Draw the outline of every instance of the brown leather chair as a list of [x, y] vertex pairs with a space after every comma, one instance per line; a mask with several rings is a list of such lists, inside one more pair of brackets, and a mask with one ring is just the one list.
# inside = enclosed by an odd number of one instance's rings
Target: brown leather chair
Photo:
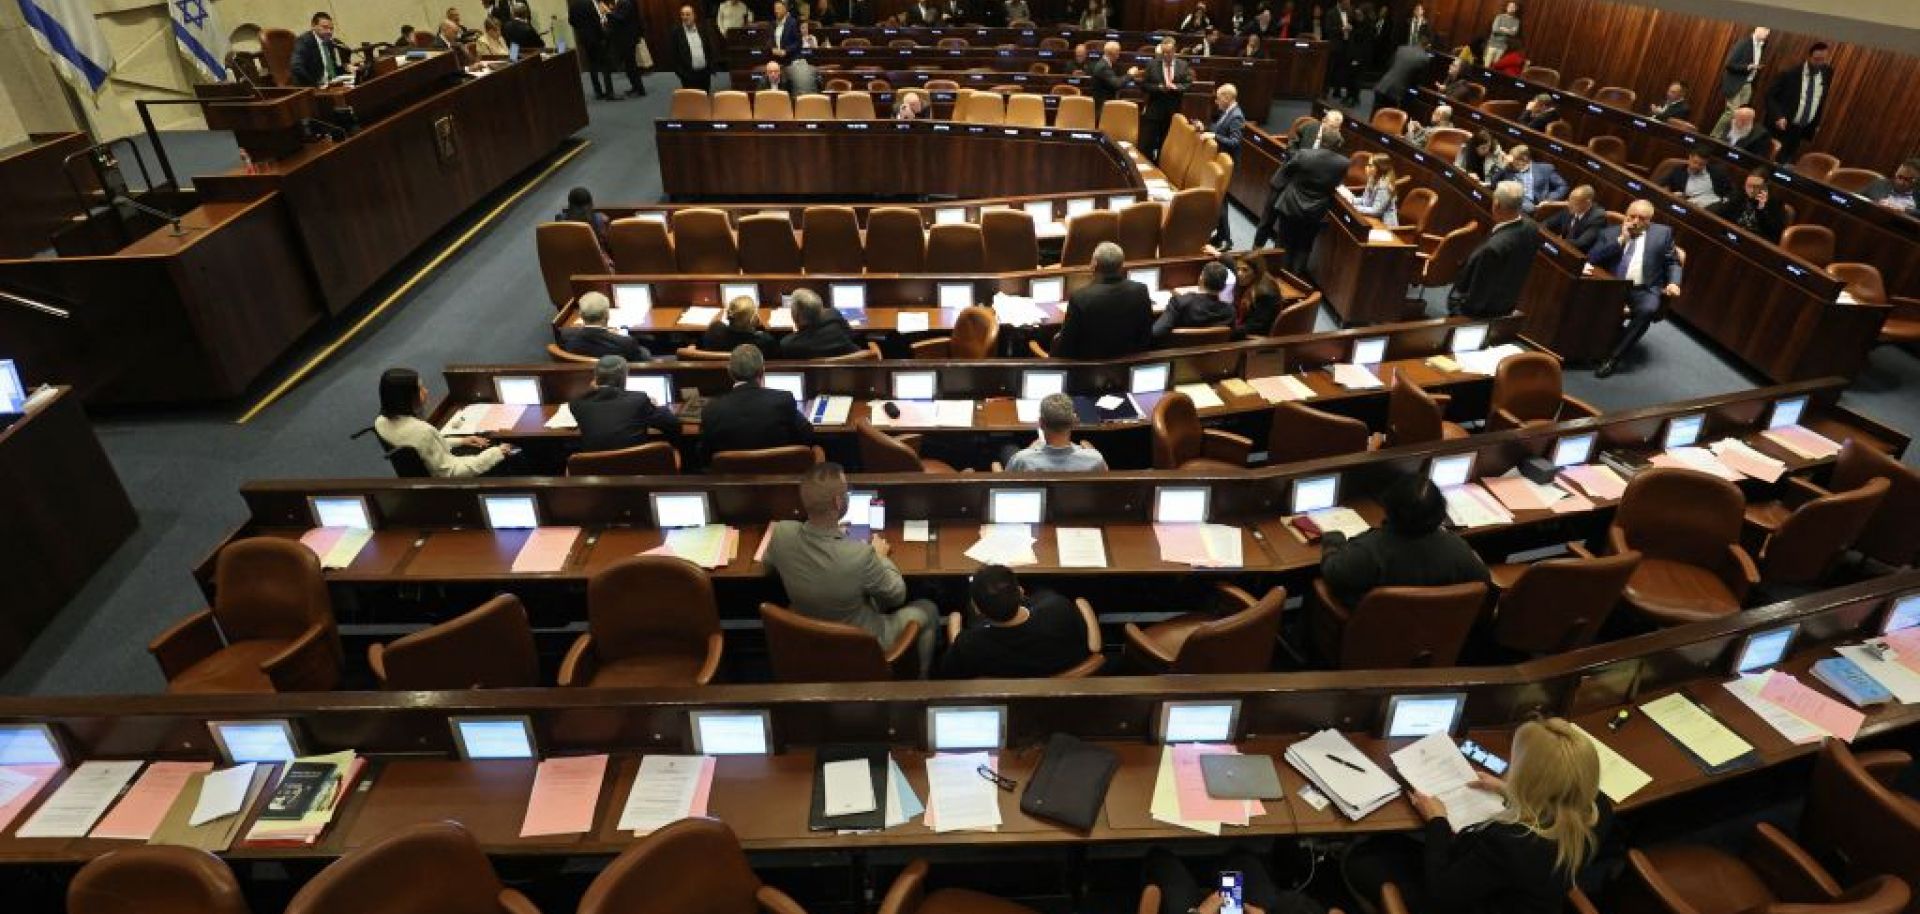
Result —
[[280, 28], [261, 29], [260, 38], [262, 56], [275, 85], [281, 87], [291, 87], [293, 83], [291, 61], [297, 37], [291, 30]]
[[1812, 855], [1771, 824], [1759, 823], [1741, 857], [1705, 845], [1675, 845], [1628, 850], [1628, 869], [1617, 881], [1612, 909], [1629, 914], [1898, 914], [1912, 897], [1905, 882], [1891, 875], [1877, 875], [1844, 889]]
[[1194, 187], [1175, 192], [1166, 212], [1165, 222], [1161, 230], [1159, 257], [1183, 257], [1202, 254], [1218, 223], [1219, 196], [1212, 188]]
[[865, 270], [864, 244], [854, 208], [846, 206], [808, 206], [803, 212], [801, 241], [804, 271], [808, 273], [843, 274], [859, 274]]
[[1633, 89], [1609, 86], [1601, 88], [1594, 93], [1593, 100], [1601, 104], [1612, 106], [1624, 110], [1631, 111], [1637, 99], [1637, 94]]
[[953, 329], [948, 336], [916, 341], [910, 346], [914, 359], [984, 359], [994, 357], [998, 352], [999, 324], [996, 312], [990, 307], [975, 305], [961, 310], [955, 319]]
[[955, 468], [942, 461], [921, 457], [919, 452], [924, 436], [917, 434], [906, 434], [895, 437], [874, 427], [866, 416], [855, 418], [855, 424], [862, 471], [868, 473], [955, 473]]
[[1429, 154], [1439, 158], [1444, 162], [1449, 164], [1457, 158], [1460, 151], [1472, 137], [1471, 133], [1460, 128], [1442, 127], [1429, 130], [1426, 149]]
[[851, 82], [835, 96], [834, 107], [835, 116], [841, 120], [879, 120], [871, 93], [861, 91], [846, 91], [851, 89]]
[[1099, 109], [1099, 130], [1115, 141], [1138, 144], [1139, 106], [1132, 101], [1111, 100]]
[[1558, 88], [1560, 74], [1558, 70], [1549, 67], [1530, 65], [1524, 68], [1521, 75], [1523, 79], [1534, 82], [1553, 88]]
[[1149, 200], [1137, 202], [1119, 210], [1118, 240], [1128, 261], [1153, 259], [1158, 256], [1166, 205], [1158, 201]]
[[[568, 456], [565, 476], [644, 476], [677, 475], [681, 472], [680, 454], [669, 441], [653, 441], [638, 445], [609, 451], [579, 452]], [[718, 353], [718, 359], [729, 358], [729, 353]], [[684, 348], [680, 357], [686, 359]]]
[[1433, 210], [1438, 200], [1437, 192], [1427, 187], [1415, 187], [1405, 193], [1396, 206], [1400, 224], [1388, 230], [1402, 240], [1417, 245], [1426, 233]]
[[985, 273], [985, 249], [982, 228], [974, 223], [945, 223], [933, 225], [927, 233], [925, 263], [932, 270], [944, 273]]
[[1269, 466], [1366, 452], [1374, 447], [1374, 438], [1364, 421], [1323, 411], [1299, 401], [1287, 401], [1276, 406], [1270, 428], [1267, 447]]
[[1806, 260], [1823, 269], [1833, 262], [1835, 254], [1835, 236], [1832, 230], [1824, 225], [1803, 224], [1787, 226], [1781, 237], [1780, 246], [1782, 250]]
[[1846, 290], [1857, 300], [1865, 303], [1890, 305], [1892, 310], [1886, 316], [1878, 339], [1880, 343], [1910, 346], [1920, 343], [1920, 298], [1888, 295], [1880, 270], [1870, 264], [1850, 262], [1837, 262], [1826, 265], [1827, 272], [1846, 285]]
[[700, 89], [683, 88], [675, 90], [671, 97], [669, 117], [676, 120], [709, 120], [713, 118], [713, 105], [708, 92]]
[[387, 690], [422, 691], [485, 688], [532, 688], [540, 686], [539, 661], [526, 609], [518, 597], [503, 593], [457, 618], [402, 637], [387, 645], [375, 643], [368, 648], [368, 663], [380, 687]]
[[66, 914], [249, 914], [249, 907], [237, 879], [224, 861], [205, 850], [171, 845], [144, 845], [118, 848], [91, 860], [74, 875], [66, 894]]
[[1492, 634], [1493, 640], [1504, 648], [1539, 657], [1569, 651], [1590, 643], [1612, 612], [1640, 559], [1639, 553], [1629, 552], [1617, 555], [1558, 558], [1522, 565], [1496, 565], [1489, 571], [1500, 592]]
[[1612, 163], [1622, 165], [1627, 164], [1627, 148], [1625, 142], [1619, 137], [1611, 135], [1601, 135], [1590, 138], [1586, 144], [1588, 149], [1597, 157]]
[[1101, 243], [1110, 241], [1119, 243], [1119, 215], [1111, 210], [1095, 210], [1078, 214], [1068, 219], [1060, 263], [1061, 268], [1079, 267], [1090, 265], [1094, 248]]
[[1490, 116], [1512, 121], [1517, 121], [1523, 107], [1521, 101], [1506, 99], [1495, 99], [1483, 102], [1477, 106], [1480, 111]]
[[[1424, 250], [1417, 255], [1422, 261], [1420, 274], [1415, 283], [1423, 290], [1451, 284], [1466, 260], [1485, 237], [1478, 222], [1471, 219], [1465, 224], [1445, 233], [1435, 240], [1430, 250]], [[1427, 243], [1424, 235], [1421, 243]]]
[[[709, 464], [709, 473], [715, 475], [796, 475], [805, 472], [823, 459], [818, 447], [797, 444], [763, 449], [725, 451], [713, 454]], [[864, 349], [853, 354], [862, 355]]]
[[1154, 468], [1192, 470], [1240, 470], [1246, 467], [1252, 443], [1248, 438], [1222, 430], [1202, 427], [1192, 400], [1183, 393], [1169, 392], [1155, 404], [1151, 417], [1151, 443]]
[[794, 119], [792, 96], [787, 91], [778, 89], [758, 90], [753, 95], [753, 109], [754, 119], [764, 121], [772, 120], [785, 121]]
[[930, 79], [925, 83], [924, 88], [931, 92], [957, 92], [960, 88], [958, 82], [952, 79]]
[[762, 883], [749, 864], [736, 836], [726, 824], [708, 817], [679, 820], [656, 831], [620, 854], [597, 875], [580, 900], [577, 914], [806, 914], [803, 908], [786, 894]]
[[591, 226], [578, 222], [547, 222], [536, 227], [536, 248], [542, 276], [551, 302], [557, 311], [572, 298], [572, 277], [576, 275], [606, 274], [612, 272], [612, 266]]
[[1546, 124], [1543, 132], [1549, 137], [1571, 144], [1575, 140], [1571, 125], [1563, 119], [1556, 119]]
[[318, 558], [308, 547], [294, 540], [258, 537], [236, 541], [223, 548], [216, 559], [213, 606], [195, 613], [158, 636], [148, 645], [173, 693], [309, 691], [331, 691], [338, 682], [343, 651]]
[[1913, 564], [1920, 555], [1920, 525], [1911, 520], [1920, 514], [1920, 473], [1874, 447], [1849, 439], [1836, 457], [1826, 491], [1845, 491], [1862, 487], [1874, 479], [1885, 479], [1890, 485], [1885, 497], [1856, 540], [1855, 547], [1865, 557], [1896, 568]]
[[1350, 610], [1337, 599], [1323, 579], [1316, 579], [1309, 622], [1317, 651], [1338, 669], [1382, 669], [1446, 667], [1454, 665], [1486, 603], [1487, 584], [1475, 582], [1435, 587], [1376, 587], [1363, 597], [1357, 607]]
[[1407, 112], [1395, 107], [1383, 107], [1375, 110], [1370, 120], [1371, 125], [1378, 130], [1391, 136], [1399, 137], [1403, 134], [1409, 119]]
[[902, 207], [879, 207], [869, 212], [865, 246], [865, 264], [868, 272], [885, 273], [920, 273], [926, 270], [926, 242], [920, 214], [914, 210]]
[[1080, 88], [1074, 85], [1067, 83], [1061, 83], [1053, 86], [1048, 90], [1048, 94], [1060, 97], [1066, 97], [1079, 96], [1082, 94]]
[[711, 94], [712, 116], [713, 120], [730, 121], [753, 120], [752, 98], [747, 92], [734, 90], [723, 90]]
[[1835, 156], [1822, 152], [1807, 152], [1801, 154], [1792, 167], [1794, 171], [1816, 182], [1827, 183], [1833, 171], [1841, 166], [1841, 161]]
[[1403, 373], [1395, 373], [1390, 389], [1387, 414], [1387, 428], [1382, 446], [1393, 447], [1465, 438], [1469, 435], [1461, 426], [1443, 419], [1450, 396], [1427, 393]]
[[892, 85], [889, 80], [882, 78], [870, 78], [866, 84], [866, 91], [870, 93], [884, 93], [892, 91]]
[[1828, 185], [1849, 193], [1860, 194], [1867, 186], [1885, 177], [1879, 173], [1870, 169], [1847, 167], [1835, 167], [1828, 175], [1825, 181]]
[[928, 893], [925, 884], [929, 867], [926, 860], [920, 859], [909, 864], [896, 878], [881, 902], [877, 914], [1040, 914], [1035, 909], [979, 892], [960, 888], [944, 888]]
[[1690, 469], [1652, 468], [1635, 475], [1623, 495], [1608, 533], [1614, 553], [1638, 550], [1644, 559], [1631, 577], [1624, 595], [1627, 603], [1656, 624], [1669, 625], [1719, 618], [1739, 611], [1749, 589], [1759, 581], [1756, 567], [1739, 543], [1745, 497], [1731, 482]]
[[1841, 863], [1842, 876], [1854, 881], [1885, 873], [1906, 881], [1910, 885], [1920, 884], [1920, 801], [1890, 787], [1913, 762], [1909, 753], [1892, 749], [1856, 753], [1840, 740], [1826, 740], [1816, 761], [1799, 826], [1801, 838]]
[[989, 91], [975, 91], [964, 99], [964, 105], [957, 105], [954, 120], [972, 124], [997, 125], [1004, 123], [1006, 115], [1005, 98], [996, 87]]
[[1125, 654], [1131, 668], [1154, 673], [1198, 674], [1257, 673], [1268, 671], [1279, 632], [1286, 595], [1285, 587], [1272, 587], [1258, 600], [1240, 587], [1223, 584], [1215, 586], [1232, 611], [1223, 617], [1202, 613], [1187, 613], [1143, 628], [1133, 623], [1125, 624]]
[[1747, 510], [1747, 519], [1766, 535], [1757, 560], [1762, 582], [1774, 585], [1816, 585], [1825, 581], [1848, 549], [1852, 547], [1883, 502], [1891, 485], [1886, 478], [1871, 478], [1854, 488], [1830, 493], [1792, 477], [1787, 481], [1811, 497], [1788, 512], [1783, 506], [1774, 506], [1779, 513], [1756, 516], [1756, 510]]
[[803, 261], [792, 223], [786, 214], [757, 214], [741, 217], [738, 226], [738, 261], [741, 272], [751, 274], [792, 274], [802, 272]]
[[1529, 352], [1503, 358], [1496, 369], [1486, 427], [1488, 432], [1596, 416], [1600, 412], [1588, 403], [1563, 393], [1561, 363], [1554, 356], [1538, 352]]
[[882, 645], [874, 636], [855, 626], [816, 620], [768, 602], [759, 605], [769, 654], [777, 682], [819, 683], [880, 681], [915, 678], [918, 662], [915, 646], [921, 627], [918, 622], [909, 622], [891, 645]]
[[557, 684], [563, 687], [645, 687], [706, 685], [716, 676], [725, 646], [711, 580], [701, 567], [674, 556], [634, 555], [593, 573], [587, 584], [587, 632], [578, 636], [562, 662]]
[[936, 42], [936, 47], [943, 49], [964, 49], [969, 47], [969, 43], [966, 38], [954, 37], [945, 37]]
[[576, 354], [568, 351], [553, 343], [548, 343], [545, 348], [551, 361], [561, 363], [591, 365], [597, 363], [598, 357]]
[[1576, 77], [1565, 89], [1569, 94], [1582, 97], [1589, 97], [1596, 85], [1596, 80], [1592, 77]]
[[1468, 80], [1463, 83], [1463, 91], [1459, 102], [1472, 106], [1477, 105], [1486, 98], [1487, 92], [1486, 86], [1476, 81]]
[[725, 211], [713, 208], [697, 207], [673, 211], [671, 223], [678, 272], [696, 274], [730, 274], [740, 272], [739, 254], [733, 229]]
[[1316, 290], [1303, 299], [1282, 309], [1277, 315], [1273, 324], [1264, 331], [1268, 337], [1281, 337], [1307, 335], [1314, 333], [1322, 299], [1322, 293]]
[[1062, 97], [1058, 103], [1054, 115], [1053, 126], [1058, 129], [1068, 129], [1091, 130], [1096, 128], [1096, 108], [1093, 98], [1076, 94]]
[[538, 910], [522, 893], [503, 885], [484, 851], [465, 827], [451, 820], [410, 825], [341, 856], [304, 885], [287, 906], [285, 914], [333, 914], [350, 911], [360, 914], [539, 914]]
[[1028, 213], [1020, 210], [986, 210], [979, 215], [985, 246], [986, 272], [1014, 272], [1035, 270], [1038, 266], [1038, 245], [1033, 219]]
[[1009, 126], [1016, 126], [1042, 128], [1048, 126], [1045, 102], [1043, 95], [1022, 92], [1010, 96], [1007, 105], [1005, 123]]
[[799, 95], [793, 102], [793, 118], [802, 121], [822, 121], [835, 119], [833, 99], [824, 94], [816, 93]]
[[679, 271], [671, 238], [665, 221], [630, 217], [612, 221], [609, 228], [609, 241], [614, 269], [623, 274], [665, 275]]

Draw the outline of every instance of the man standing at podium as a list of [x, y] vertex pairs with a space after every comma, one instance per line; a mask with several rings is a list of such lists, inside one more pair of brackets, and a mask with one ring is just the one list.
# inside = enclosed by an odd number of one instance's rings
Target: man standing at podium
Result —
[[334, 41], [334, 23], [329, 13], [317, 11], [310, 20], [310, 31], [296, 40], [291, 60], [291, 69], [295, 85], [311, 87], [326, 85], [345, 72], [344, 62]]

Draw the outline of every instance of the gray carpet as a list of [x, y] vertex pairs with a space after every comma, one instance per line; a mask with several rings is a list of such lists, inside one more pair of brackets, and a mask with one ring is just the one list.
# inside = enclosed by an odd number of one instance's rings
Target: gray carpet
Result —
[[[245, 518], [237, 487], [253, 479], [384, 476], [391, 473], [371, 443], [348, 441], [374, 414], [376, 377], [386, 366], [413, 366], [439, 391], [439, 370], [448, 363], [540, 362], [550, 312], [534, 257], [532, 229], [560, 206], [569, 187], [590, 186], [602, 202], [653, 200], [660, 194], [650, 123], [664, 114], [674, 79], [656, 75], [648, 98], [590, 104], [591, 124], [580, 136], [591, 144], [544, 183], [504, 211], [498, 220], [344, 346], [300, 386], [244, 427], [233, 423], [239, 414], [358, 318], [357, 314], [320, 330], [249, 398], [219, 409], [97, 418], [98, 432], [137, 506], [142, 526], [0, 682], [0, 693], [151, 693], [164, 685], [144, 646], [156, 633], [202, 604], [189, 572]], [[1625, 408], [1737, 389], [1756, 383], [1670, 323], [1649, 333], [1643, 359], [1606, 382], [1577, 371], [1568, 378], [1571, 391], [1607, 409]], [[1907, 431], [1920, 430], [1920, 358], [1883, 347], [1847, 403]], [[217, 136], [168, 135], [178, 169], [211, 167], [231, 158], [231, 142]], [[452, 226], [366, 299], [376, 303], [471, 223]], [[1306, 106], [1275, 105], [1268, 125], [1285, 125]], [[1253, 229], [1243, 214], [1234, 213], [1234, 234], [1243, 246]], [[504, 199], [509, 189], [473, 208], [468, 218], [476, 221]]]

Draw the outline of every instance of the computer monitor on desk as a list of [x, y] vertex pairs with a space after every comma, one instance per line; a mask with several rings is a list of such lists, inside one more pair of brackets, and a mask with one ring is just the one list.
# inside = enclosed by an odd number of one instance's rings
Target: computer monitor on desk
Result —
[[1462, 715], [1466, 699], [1466, 693], [1437, 693], [1418, 695], [1397, 695], [1389, 697], [1386, 709], [1383, 736], [1390, 739], [1403, 738], [1418, 738], [1437, 733], [1451, 734]]
[[630, 374], [625, 381], [626, 391], [645, 393], [656, 406], [666, 406], [672, 404], [672, 379], [670, 375], [662, 374]]
[[806, 400], [805, 388], [806, 375], [801, 372], [769, 372], [764, 377], [764, 386], [770, 389], [783, 390], [790, 394], [797, 404]]
[[1292, 487], [1290, 513], [1295, 515], [1311, 513], [1328, 509], [1338, 505], [1340, 478], [1339, 474], [1324, 474], [1296, 479]]
[[1065, 392], [1066, 372], [1057, 370], [1027, 370], [1022, 372], [1020, 398], [1024, 400], [1038, 400], [1050, 395]]
[[1046, 490], [1037, 488], [995, 489], [989, 492], [988, 522], [995, 524], [1038, 524], [1044, 522], [1045, 512]]
[[26, 396], [26, 392], [15, 361], [11, 359], [0, 359], [0, 415], [17, 415], [23, 413]]

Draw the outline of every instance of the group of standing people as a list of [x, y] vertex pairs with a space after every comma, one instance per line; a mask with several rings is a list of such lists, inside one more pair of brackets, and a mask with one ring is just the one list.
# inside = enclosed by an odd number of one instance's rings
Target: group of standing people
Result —
[[629, 84], [626, 97], [645, 96], [644, 70], [638, 57], [646, 26], [645, 14], [637, 0], [569, 0], [568, 21], [575, 37], [576, 44], [589, 72], [596, 99], [610, 101], [620, 98], [614, 91], [613, 75], [616, 69], [623, 71]]

